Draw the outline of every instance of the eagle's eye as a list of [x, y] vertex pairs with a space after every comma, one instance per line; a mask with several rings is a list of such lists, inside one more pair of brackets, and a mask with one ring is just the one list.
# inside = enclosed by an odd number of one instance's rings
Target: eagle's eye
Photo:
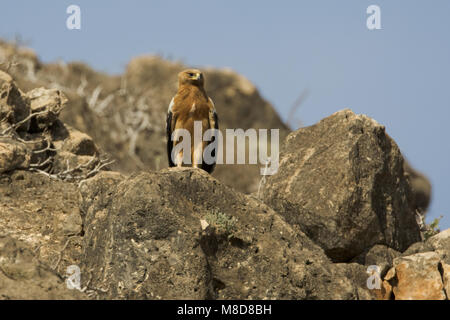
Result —
[[189, 78], [190, 77], [193, 77], [195, 75], [192, 73], [188, 73]]

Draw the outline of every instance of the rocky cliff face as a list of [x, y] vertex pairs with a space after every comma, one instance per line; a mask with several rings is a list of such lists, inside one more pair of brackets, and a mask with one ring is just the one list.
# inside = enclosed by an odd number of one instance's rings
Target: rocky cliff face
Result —
[[[0, 55], [17, 58], [15, 67], [1, 65], [10, 73], [0, 72], [0, 297], [6, 299], [373, 299], [449, 299], [449, 229], [424, 241], [416, 218], [426, 207], [427, 188], [416, 188], [425, 177], [407, 172], [401, 152], [382, 126], [369, 118], [343, 109], [313, 126], [295, 131], [283, 142], [279, 172], [263, 181], [260, 193], [251, 193], [260, 180], [259, 167], [222, 167], [215, 177], [193, 168], [164, 169], [163, 136], [160, 126], [166, 103], [175, 88], [170, 79], [183, 66], [156, 58], [142, 57], [131, 61], [124, 77], [111, 77], [97, 73], [82, 65], [43, 65], [29, 52], [2, 43]], [[283, 126], [270, 107], [246, 80], [229, 71], [209, 70], [210, 90], [221, 103], [224, 126], [258, 127]], [[79, 290], [68, 290], [69, 266], [79, 266], [81, 278]], [[425, 198], [415, 197], [420, 189]], [[228, 102], [234, 106], [225, 111]]]

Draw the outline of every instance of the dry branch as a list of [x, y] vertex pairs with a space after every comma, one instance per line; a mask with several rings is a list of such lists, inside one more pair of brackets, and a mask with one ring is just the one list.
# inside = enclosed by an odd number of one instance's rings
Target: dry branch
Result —
[[32, 113], [24, 119], [5, 129], [0, 135], [6, 135], [9, 131], [14, 130], [15, 130], [25, 123], [31, 119], [35, 116], [36, 116], [50, 112], [50, 110], [43, 110], [45, 111], [35, 112], [37, 113]]

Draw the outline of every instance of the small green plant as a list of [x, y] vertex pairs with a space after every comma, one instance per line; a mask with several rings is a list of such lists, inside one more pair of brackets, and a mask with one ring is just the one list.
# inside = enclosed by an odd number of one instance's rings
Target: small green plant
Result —
[[208, 223], [212, 226], [216, 228], [216, 230], [225, 234], [230, 238], [233, 237], [235, 229], [235, 219], [223, 213], [216, 210], [210, 212], [205, 218]]
[[425, 241], [431, 237], [439, 233], [440, 231], [439, 227], [439, 223], [443, 216], [442, 215], [438, 218], [435, 218], [431, 223], [426, 225], [426, 229], [424, 233], [424, 239]]

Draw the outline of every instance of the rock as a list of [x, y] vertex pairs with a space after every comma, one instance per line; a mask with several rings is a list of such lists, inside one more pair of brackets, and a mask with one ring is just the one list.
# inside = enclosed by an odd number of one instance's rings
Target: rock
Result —
[[11, 138], [4, 137], [0, 137], [0, 174], [6, 172], [12, 171], [16, 169], [24, 169], [29, 167], [31, 155], [25, 144]]
[[402, 252], [415, 242], [420, 241], [420, 232], [411, 203], [411, 189], [403, 170], [403, 158], [397, 145], [385, 132], [385, 128], [365, 115], [355, 115], [351, 110], [342, 110], [312, 126], [300, 129], [290, 134], [280, 155], [280, 163], [278, 172], [268, 178], [262, 192], [264, 201], [285, 217], [289, 223], [297, 225], [315, 242], [321, 246], [333, 261], [348, 261], [377, 244], [382, 244]]
[[450, 228], [449, 228], [429, 238], [426, 242], [429, 246], [431, 246], [434, 250], [438, 250], [445, 251], [450, 255]]
[[444, 263], [441, 264], [442, 268], [441, 273], [442, 271], [442, 277], [444, 285], [444, 289], [446, 293], [447, 299], [450, 300], [450, 264]]
[[47, 89], [40, 87], [27, 92], [26, 96], [30, 101], [30, 105], [32, 113], [43, 113], [38, 115], [37, 115], [32, 118], [30, 130], [33, 132], [40, 132], [49, 127], [57, 120], [60, 112], [68, 100], [65, 96], [60, 90], [54, 89]]
[[410, 247], [402, 253], [402, 256], [408, 256], [413, 255], [417, 253], [421, 253], [426, 252], [433, 251], [433, 247], [428, 243], [424, 242], [417, 242], [413, 244]]
[[393, 292], [393, 288], [391, 284], [394, 280], [393, 280], [395, 276], [395, 268], [391, 267], [384, 277], [384, 281], [383, 279], [381, 286], [381, 289], [377, 292], [378, 294], [377, 300], [394, 300]]
[[53, 142], [56, 148], [64, 152], [69, 152], [76, 155], [87, 156], [96, 156], [99, 152], [96, 146], [91, 137], [86, 134], [79, 131], [69, 126], [65, 126], [65, 134], [62, 141], [58, 135], [53, 135]]
[[209, 226], [209, 224], [206, 220], [202, 219], [200, 221], [202, 231], [206, 230]]
[[8, 74], [5, 72], [0, 70], [0, 83], [2, 86], [6, 83], [7, 84], [13, 82], [13, 78]]
[[81, 176], [86, 174], [95, 168], [99, 161], [99, 155], [100, 153], [91, 137], [71, 127], [64, 124], [59, 120], [56, 120], [51, 129], [51, 135], [52, 143], [57, 152], [54, 156], [53, 160], [53, 172], [64, 172], [78, 168], [76, 171], [72, 172], [68, 177], [69, 181], [77, 176]]
[[23, 242], [7, 236], [0, 235], [0, 299], [5, 300], [31, 300], [41, 299], [45, 300], [50, 299], [55, 300], [78, 299], [86, 299], [85, 295], [76, 290], [69, 290], [66, 285], [63, 279], [47, 266], [37, 261], [32, 250]]
[[392, 287], [388, 281], [383, 281], [382, 283], [382, 287], [380, 291], [380, 293], [377, 300], [392, 300], [393, 295], [392, 294]]
[[395, 250], [384, 245], [375, 245], [366, 252], [360, 255], [356, 260], [360, 263], [366, 266], [378, 266], [380, 269], [380, 276], [384, 276], [390, 267], [393, 263], [393, 259], [401, 255], [401, 253]]
[[393, 286], [393, 293], [396, 300], [443, 300], [447, 298], [444, 290], [444, 286], [439, 268], [440, 268], [440, 258], [438, 254], [434, 252], [424, 252], [405, 257], [396, 258], [394, 261], [395, 275], [395, 283]]
[[93, 169], [97, 163], [95, 157], [89, 156], [78, 156], [74, 154], [69, 152], [61, 151], [56, 154], [54, 158], [53, 167], [55, 172], [62, 172], [66, 170], [70, 170], [80, 166], [82, 166], [84, 170], [81, 169], [73, 173], [80, 173], [83, 171], [85, 172]]
[[[337, 263], [332, 265], [334, 270], [335, 269], [339, 270], [339, 272], [334, 271], [336, 276], [331, 282], [337, 281], [343, 283], [348, 281], [346, 291], [349, 292], [356, 290], [356, 299], [361, 300], [372, 300], [376, 298], [377, 294], [376, 290], [369, 289], [367, 285], [367, 281], [369, 276], [367, 272], [367, 267], [356, 263]], [[330, 298], [333, 299], [341, 299], [340, 295], [335, 291], [338, 287], [332, 286], [330, 287], [334, 291], [332, 294], [336, 295], [336, 298]], [[324, 299], [320, 297], [319, 299]]]
[[78, 201], [83, 219], [88, 214], [91, 218], [96, 216], [96, 208], [106, 207], [111, 199], [111, 197], [113, 190], [117, 184], [127, 177], [117, 172], [107, 172], [102, 172], [99, 176], [81, 182], [79, 188]]
[[[82, 270], [85, 279], [91, 279], [91, 285], [99, 289], [99, 297], [107, 299], [321, 299], [370, 299], [372, 295], [367, 289], [365, 283], [365, 268], [356, 264], [348, 265], [334, 265], [326, 257], [321, 249], [315, 245], [299, 230], [295, 230], [271, 209], [253, 197], [243, 195], [225, 186], [202, 170], [187, 168], [176, 168], [135, 174], [128, 178], [105, 172], [83, 182], [80, 186], [80, 203], [85, 228], [83, 265]], [[206, 220], [209, 226], [203, 231], [199, 220]], [[357, 276], [364, 280], [356, 281]]]
[[447, 229], [431, 237], [426, 241], [417, 242], [411, 245], [407, 250], [402, 253], [402, 256], [407, 256], [419, 253], [434, 251], [442, 253], [441, 257], [445, 258], [445, 253], [450, 256], [450, 229]]
[[64, 216], [64, 219], [62, 223], [62, 228], [61, 228], [64, 234], [69, 236], [81, 234], [82, 230], [82, 220], [79, 212], [74, 212]]
[[[27, 118], [30, 113], [30, 106], [27, 98], [16, 85], [11, 76], [8, 74], [0, 70], [0, 119], [9, 123], [9, 125], [15, 124]], [[16, 129], [18, 131], [28, 131], [30, 124], [29, 119]], [[0, 128], [0, 132], [6, 129], [5, 123]]]

